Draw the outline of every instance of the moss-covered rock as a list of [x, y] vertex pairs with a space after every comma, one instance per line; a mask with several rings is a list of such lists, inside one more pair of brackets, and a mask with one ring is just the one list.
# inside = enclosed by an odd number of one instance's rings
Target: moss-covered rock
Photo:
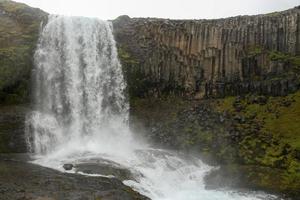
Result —
[[34, 49], [37, 43], [41, 22], [47, 18], [47, 14], [39, 9], [32, 8], [24, 4], [18, 3], [8, 0], [1, 0], [0, 3], [0, 103], [21, 103], [28, 102], [30, 77], [31, 72], [33, 65], [33, 55]]
[[247, 188], [251, 188], [255, 190], [262, 190], [279, 195], [283, 197], [292, 197], [297, 200], [299, 196], [299, 184], [298, 177], [292, 177], [292, 175], [287, 175], [286, 171], [282, 169], [276, 169], [258, 165], [242, 165], [233, 164], [229, 165], [223, 165], [220, 169], [215, 170], [206, 177], [206, 181], [208, 189], [213, 189], [223, 187]]
[[[285, 97], [271, 97], [252, 95], [241, 97], [229, 97], [222, 99], [210, 99], [198, 101], [171, 96], [159, 98], [148, 98], [144, 99], [138, 98], [132, 99], [131, 104], [131, 120], [132, 128], [140, 133], [144, 130], [144, 134], [150, 141], [159, 146], [195, 153], [211, 164], [216, 164], [220, 165], [229, 172], [225, 183], [229, 182], [236, 183], [231, 186], [266, 190], [275, 193], [285, 194], [289, 196], [295, 197], [299, 195], [300, 187], [300, 153], [299, 148], [300, 134], [299, 119], [300, 91]], [[237, 181], [232, 180], [238, 173], [239, 177]], [[225, 176], [221, 170], [217, 176]]]
[[[8, 0], [0, 0], [0, 106], [0, 153], [17, 153], [26, 152], [25, 131], [25, 125], [26, 106], [14, 106], [17, 104], [29, 103], [30, 89], [30, 78], [33, 65], [33, 56], [35, 47], [37, 43], [40, 26], [42, 21], [47, 19], [47, 14], [39, 9], [32, 8], [24, 4], [15, 2]], [[4, 104], [12, 104], [11, 106], [3, 105]]]
[[[252, 95], [240, 98], [235, 97], [231, 97], [220, 100], [218, 100], [215, 107], [218, 112], [227, 112], [229, 117], [233, 119], [232, 124], [233, 128], [242, 135], [237, 140], [238, 159], [240, 164], [248, 166], [256, 166], [256, 170], [246, 170], [250, 173], [247, 179], [256, 186], [275, 191], [279, 191], [294, 195], [299, 195], [300, 187], [300, 161], [298, 154], [300, 147], [300, 91], [285, 97], [260, 97]], [[243, 122], [236, 120], [236, 116], [245, 119]]]

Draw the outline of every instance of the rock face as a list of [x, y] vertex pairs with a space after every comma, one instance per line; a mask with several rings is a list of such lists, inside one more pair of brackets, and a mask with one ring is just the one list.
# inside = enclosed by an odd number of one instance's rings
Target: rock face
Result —
[[32, 62], [33, 58], [33, 52], [38, 39], [38, 35], [41, 23], [42, 20], [46, 20], [47, 14], [39, 9], [32, 8], [23, 4], [7, 0], [0, 0], [0, 103], [21, 103], [28, 101], [30, 84], [30, 76], [33, 64]]
[[0, 153], [23, 153], [27, 151], [25, 136], [25, 117], [28, 110], [29, 109], [25, 106], [0, 106]]
[[73, 168], [73, 164], [64, 164], [63, 167], [66, 171], [72, 170]]
[[[4, 153], [18, 153], [27, 151], [25, 139], [25, 124], [26, 106], [16, 104], [28, 103], [30, 94], [30, 78], [33, 65], [33, 52], [38, 39], [38, 35], [41, 24], [41, 22], [47, 18], [47, 14], [39, 9], [32, 8], [26, 5], [7, 0], [0, 0], [0, 106], [0, 152]], [[3, 104], [11, 104], [9, 105], [1, 105]]]
[[251, 16], [240, 16], [231, 18], [214, 20], [178, 20], [130, 18], [126, 16], [122, 16], [113, 21], [116, 40], [119, 45], [119, 54], [125, 68], [130, 88], [131, 94], [137, 96], [157, 95], [174, 93], [200, 97], [209, 96], [223, 96], [253, 92], [261, 94], [284, 95], [291, 91], [295, 91], [299, 86], [298, 74], [293, 73], [300, 64], [300, 9], [295, 8], [290, 10], [263, 15]]

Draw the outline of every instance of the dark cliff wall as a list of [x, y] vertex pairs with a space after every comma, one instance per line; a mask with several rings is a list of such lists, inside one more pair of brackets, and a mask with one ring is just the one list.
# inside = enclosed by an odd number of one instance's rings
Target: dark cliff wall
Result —
[[0, 153], [15, 153], [26, 152], [26, 144], [24, 136], [25, 128], [25, 117], [28, 110], [27, 106], [20, 106], [20, 104], [28, 104], [30, 95], [30, 78], [33, 65], [33, 56], [35, 47], [37, 43], [40, 26], [42, 21], [47, 19], [47, 14], [39, 9], [32, 8], [26, 5], [7, 0], [0, 0]]
[[126, 71], [132, 96], [158, 95], [174, 93], [197, 97], [212, 96], [222, 96], [253, 92], [262, 94], [285, 95], [290, 91], [294, 91], [299, 87], [300, 47], [300, 8], [295, 8], [290, 10], [263, 15], [251, 16], [242, 16], [224, 19], [212, 20], [178, 20], [130, 18], [124, 15], [113, 21], [115, 36], [120, 48], [119, 53]]
[[39, 9], [32, 8], [26, 5], [7, 0], [0, 0], [0, 103], [21, 103], [28, 102], [30, 83], [30, 76], [33, 64], [33, 54], [38, 38], [41, 21], [47, 18], [47, 14]]

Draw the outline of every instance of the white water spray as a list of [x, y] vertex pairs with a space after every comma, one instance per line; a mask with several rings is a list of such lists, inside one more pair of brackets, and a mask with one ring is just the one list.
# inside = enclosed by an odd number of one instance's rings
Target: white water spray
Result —
[[126, 86], [122, 73], [122, 69], [119, 61], [110, 23], [96, 19], [76, 17], [50, 16], [47, 25], [43, 28], [35, 55], [35, 109], [29, 117], [29, 139], [32, 149], [37, 155], [35, 163], [63, 171], [62, 165], [66, 163], [81, 164], [81, 163], [109, 161], [132, 172], [134, 179], [122, 181], [139, 192], [155, 200], [247, 200], [266, 199], [268, 195], [248, 194], [242, 194], [231, 191], [205, 190], [204, 177], [212, 168], [205, 164], [201, 160], [194, 158], [187, 160], [177, 154], [168, 151], [148, 148], [146, 144], [135, 140], [128, 126], [128, 111], [129, 106], [124, 93]]

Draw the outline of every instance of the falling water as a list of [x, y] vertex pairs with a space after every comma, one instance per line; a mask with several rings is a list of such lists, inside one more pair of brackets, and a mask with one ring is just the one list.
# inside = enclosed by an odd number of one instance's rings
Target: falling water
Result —
[[47, 154], [55, 151], [71, 143], [80, 146], [85, 146], [87, 142], [94, 142], [92, 141], [85, 141], [97, 137], [101, 138], [99, 146], [109, 148], [109, 144], [122, 145], [130, 141], [130, 135], [123, 131], [121, 136], [119, 129], [126, 127], [128, 116], [128, 104], [124, 94], [124, 90], [126, 86], [123, 78], [120, 63], [117, 57], [116, 45], [112, 35], [112, 31], [109, 23], [95, 19], [74, 17], [50, 16], [48, 24], [43, 29], [35, 55], [35, 112], [32, 113], [31, 120], [31, 127], [33, 132], [32, 145], [35, 152], [39, 154]]
[[[34, 57], [35, 63], [34, 75], [35, 79], [35, 107], [28, 119], [28, 139], [31, 149], [36, 155], [35, 163], [63, 171], [62, 164], [67, 163], [78, 164], [82, 163], [108, 161], [131, 171], [134, 178], [122, 182], [154, 200], [250, 200], [272, 198], [272, 196], [261, 194], [242, 194], [232, 191], [205, 190], [204, 177], [212, 168], [196, 158], [186, 159], [178, 154], [164, 150], [150, 148], [144, 143], [135, 139], [128, 126], [128, 115], [129, 105], [126, 99], [125, 91], [126, 85], [122, 73], [122, 69], [118, 58], [116, 46], [113, 36], [111, 24], [105, 21], [80, 17], [68, 17], [52, 15], [41, 32], [38, 46]], [[92, 174], [98, 176], [102, 174]]]

